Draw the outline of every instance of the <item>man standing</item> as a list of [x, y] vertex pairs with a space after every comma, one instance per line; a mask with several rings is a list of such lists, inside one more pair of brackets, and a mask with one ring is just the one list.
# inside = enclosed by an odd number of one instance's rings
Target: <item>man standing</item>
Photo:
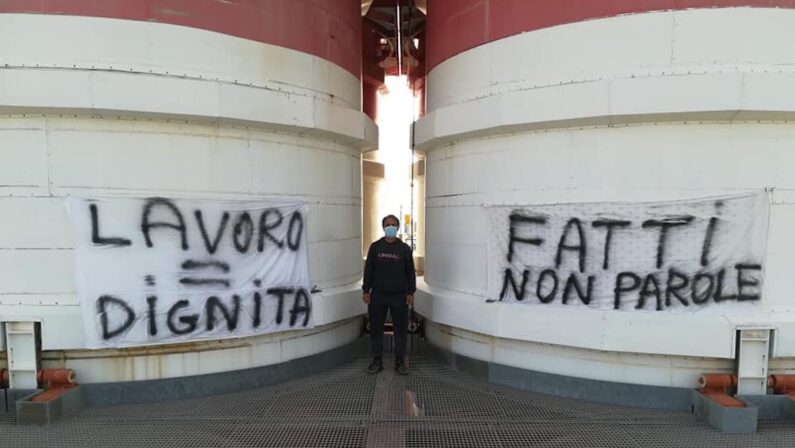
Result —
[[394, 328], [395, 344], [395, 370], [403, 376], [409, 373], [404, 361], [409, 313], [409, 306], [413, 304], [416, 287], [416, 278], [411, 248], [396, 237], [400, 221], [393, 215], [387, 215], [381, 222], [386, 236], [371, 244], [365, 263], [363, 286], [363, 302], [368, 305], [373, 360], [368, 369], [368, 373], [377, 373], [383, 370], [382, 356], [383, 348], [383, 334], [387, 311], [391, 314]]

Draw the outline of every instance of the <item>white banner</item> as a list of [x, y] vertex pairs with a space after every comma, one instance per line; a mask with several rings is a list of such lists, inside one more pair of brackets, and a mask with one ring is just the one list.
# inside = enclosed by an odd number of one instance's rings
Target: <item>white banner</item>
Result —
[[245, 336], [312, 327], [306, 232], [307, 208], [303, 203], [270, 200], [236, 201], [171, 199], [85, 198], [69, 197], [66, 205], [76, 234], [76, 273], [78, 294], [81, 302], [88, 348], [121, 347]]
[[762, 301], [763, 263], [766, 247], [769, 206], [766, 193], [688, 201], [649, 203], [593, 203], [489, 208], [490, 216], [488, 243], [489, 263], [487, 301], [516, 302], [539, 306], [582, 307], [604, 310], [638, 310], [680, 312], [748, 310]]

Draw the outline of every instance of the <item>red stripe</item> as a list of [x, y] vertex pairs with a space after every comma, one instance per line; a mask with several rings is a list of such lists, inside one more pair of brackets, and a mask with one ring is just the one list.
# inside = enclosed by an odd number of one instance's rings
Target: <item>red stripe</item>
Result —
[[624, 14], [677, 9], [745, 6], [795, 8], [795, 0], [428, 0], [427, 37], [427, 62], [429, 71], [440, 63], [459, 53], [479, 45], [524, 32], [578, 21]]
[[0, 0], [0, 13], [24, 13], [57, 14], [115, 18], [175, 24], [214, 31], [293, 49], [315, 55], [338, 64], [356, 76], [360, 77], [361, 57], [361, 32], [360, 0]]

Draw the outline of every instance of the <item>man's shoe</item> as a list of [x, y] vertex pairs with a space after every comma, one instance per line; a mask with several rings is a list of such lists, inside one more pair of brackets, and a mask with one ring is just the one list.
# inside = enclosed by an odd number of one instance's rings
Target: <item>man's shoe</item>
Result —
[[371, 363], [368, 367], [367, 372], [370, 374], [375, 374], [383, 370], [382, 358], [375, 357]]
[[408, 375], [409, 372], [402, 358], [396, 358], [395, 363], [395, 371], [400, 375]]

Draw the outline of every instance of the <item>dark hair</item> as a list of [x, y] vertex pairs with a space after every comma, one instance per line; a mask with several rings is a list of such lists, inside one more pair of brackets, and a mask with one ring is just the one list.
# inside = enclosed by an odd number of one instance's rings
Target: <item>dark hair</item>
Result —
[[391, 214], [386, 216], [382, 219], [382, 228], [386, 226], [386, 221], [391, 218], [398, 222], [398, 228], [400, 225], [400, 220], [394, 215]]

